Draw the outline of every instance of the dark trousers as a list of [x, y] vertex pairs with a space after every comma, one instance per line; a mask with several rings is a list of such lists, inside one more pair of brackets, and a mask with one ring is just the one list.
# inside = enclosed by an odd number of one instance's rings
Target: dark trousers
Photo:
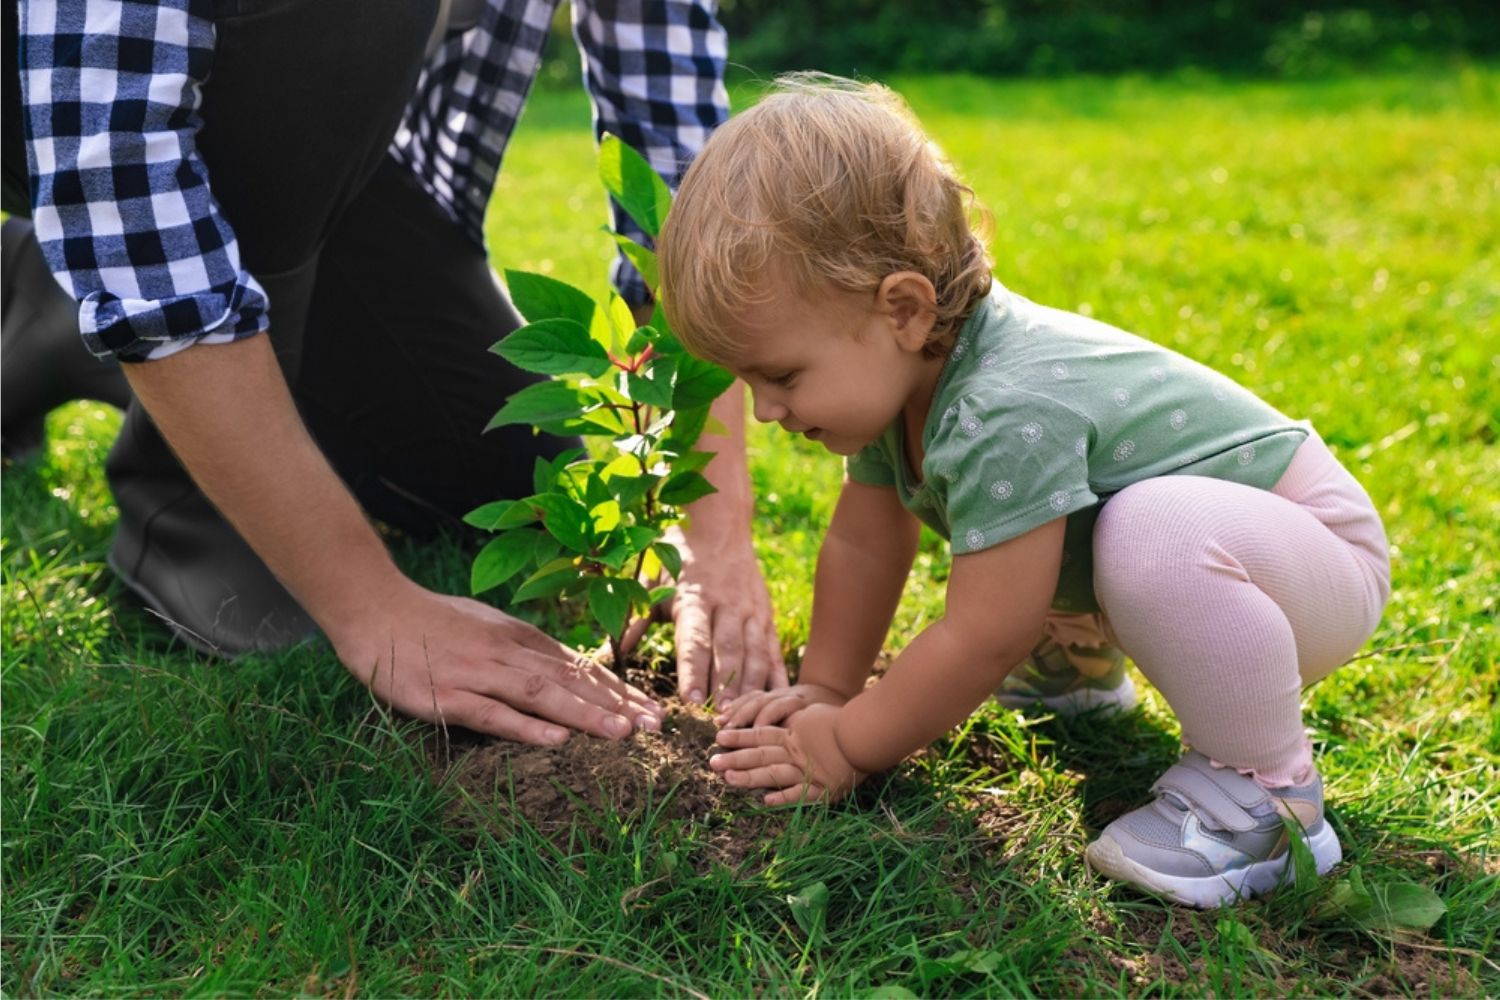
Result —
[[[436, 0], [217, 0], [214, 69], [204, 88], [199, 146], [216, 197], [239, 242], [243, 266], [263, 284], [270, 300], [270, 336], [302, 415], [330, 461], [371, 515], [410, 532], [425, 533], [488, 500], [528, 493], [534, 456], [554, 454], [571, 443], [515, 427], [480, 433], [507, 396], [533, 380], [486, 349], [520, 323], [483, 254], [385, 151], [416, 79]], [[110, 562], [133, 589], [209, 647], [226, 649], [275, 647], [306, 625], [268, 626], [275, 605], [291, 603], [258, 560], [197, 491], [138, 402], [132, 401], [106, 468], [122, 517]], [[7, 130], [6, 167], [18, 155]], [[31, 294], [62, 295], [56, 284]]]

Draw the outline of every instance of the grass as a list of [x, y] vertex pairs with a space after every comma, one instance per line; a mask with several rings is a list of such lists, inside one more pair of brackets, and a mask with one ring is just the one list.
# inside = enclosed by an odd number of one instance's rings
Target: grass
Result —
[[[912, 995], [1495, 994], [1500, 991], [1500, 713], [1497, 709], [1500, 486], [1500, 165], [1500, 69], [1478, 67], [1418, 75], [1290, 84], [1084, 79], [1041, 83], [922, 78], [896, 81], [995, 214], [997, 273], [1028, 296], [1131, 328], [1229, 372], [1290, 414], [1311, 419], [1377, 499], [1393, 541], [1396, 595], [1366, 654], [1308, 693], [1307, 710], [1347, 860], [1334, 879], [1215, 914], [1172, 908], [1095, 882], [1080, 857], [1098, 819], [1138, 800], [1176, 753], [1175, 725], [1158, 698], [1122, 721], [1073, 723], [988, 709], [885, 782], [826, 812], [802, 813], [737, 871], [696, 864], [710, 831], [703, 825], [619, 816], [602, 837], [560, 848], [524, 828], [506, 840], [455, 834], [412, 738], [421, 728], [383, 715], [322, 647], [224, 665], [171, 648], [102, 567], [114, 515], [100, 465], [119, 418], [104, 408], [75, 404], [52, 415], [46, 454], [3, 472], [3, 972], [5, 995], [304, 994]], [[607, 255], [583, 98], [539, 92], [509, 155], [489, 227], [497, 265], [541, 270], [600, 289]], [[750, 444], [760, 506], [756, 531], [790, 655], [806, 640], [811, 561], [840, 477], [838, 463], [802, 441], [757, 428]], [[1329, 901], [1354, 868], [1379, 892], [1409, 882], [1433, 889], [1447, 910], [1426, 935], [1369, 930]], [[939, 613], [947, 563], [941, 543], [927, 536], [891, 643]], [[419, 578], [458, 592], [467, 578], [465, 547], [450, 542], [399, 553]]]

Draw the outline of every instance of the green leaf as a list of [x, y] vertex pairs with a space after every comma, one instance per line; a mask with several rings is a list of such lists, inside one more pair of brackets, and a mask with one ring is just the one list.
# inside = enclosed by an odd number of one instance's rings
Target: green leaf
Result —
[[690, 471], [673, 475], [663, 483], [657, 497], [664, 503], [676, 506], [685, 506], [700, 498], [716, 492], [716, 489], [701, 473]]
[[585, 293], [564, 282], [538, 274], [515, 270], [505, 270], [505, 280], [510, 297], [518, 312], [530, 323], [559, 318], [574, 321], [587, 330], [597, 309], [596, 303]]
[[677, 588], [673, 586], [653, 587], [649, 592], [647, 598], [647, 606], [652, 607], [671, 598], [676, 594]]
[[655, 338], [656, 332], [652, 326], [644, 326], [636, 329], [627, 342], [626, 349], [627, 353], [633, 357], [640, 354], [646, 347], [652, 345]]
[[597, 435], [601, 433], [612, 437], [628, 432], [629, 426], [621, 412], [604, 406], [589, 411], [584, 418], [585, 427], [577, 433]]
[[672, 332], [659, 296], [655, 303], [649, 325], [658, 333], [653, 342], [659, 352], [669, 354], [681, 354], [684, 350], [680, 342]]
[[582, 416], [589, 402], [579, 391], [559, 381], [546, 381], [527, 386], [512, 395], [486, 426], [485, 431], [512, 424], [526, 424], [538, 426], [551, 423], [558, 423]]
[[557, 478], [556, 472], [550, 462], [544, 458], [539, 456], [534, 459], [532, 482], [534, 493], [538, 495], [546, 494], [551, 492]]
[[516, 501], [510, 500], [501, 500], [485, 504], [471, 511], [463, 517], [464, 522], [478, 529], [490, 531], [497, 530], [499, 520], [516, 505]]
[[490, 350], [523, 370], [550, 375], [583, 374], [597, 379], [612, 369], [612, 363], [605, 349], [590, 337], [588, 328], [575, 320], [564, 318], [552, 318], [538, 321], [517, 330], [494, 345]]
[[1307, 843], [1305, 831], [1296, 821], [1283, 817], [1282, 822], [1289, 840], [1289, 847], [1292, 857], [1292, 872], [1294, 884], [1305, 889], [1315, 886], [1318, 879], [1315, 860]]
[[660, 477], [655, 475], [642, 475], [632, 478], [618, 477], [610, 479], [608, 485], [612, 494], [623, 507], [628, 507], [636, 502], [660, 481]]
[[607, 484], [612, 479], [621, 478], [638, 478], [644, 474], [639, 460], [631, 454], [621, 454], [606, 465], [601, 474]]
[[511, 600], [518, 602], [555, 595], [560, 592], [571, 583], [579, 579], [579, 571], [572, 557], [564, 557], [550, 561], [542, 566], [521, 583]]
[[1366, 885], [1357, 867], [1351, 870], [1349, 877], [1334, 884], [1320, 915], [1326, 918], [1341, 918], [1364, 930], [1390, 933], [1404, 931], [1427, 932], [1446, 912], [1446, 905], [1436, 892], [1426, 886], [1405, 880]]
[[654, 292], [659, 287], [660, 281], [656, 256], [654, 252], [626, 236], [618, 234], [613, 234], [615, 240], [626, 257], [642, 276], [648, 288]]
[[675, 409], [681, 411], [709, 405], [733, 383], [734, 375], [717, 365], [689, 355], [679, 355], [678, 369], [672, 404]]
[[659, 540], [663, 533], [662, 529], [646, 524], [633, 525], [624, 529], [624, 535], [631, 547], [633, 553], [641, 553]]
[[676, 546], [666, 542], [660, 542], [652, 546], [652, 551], [674, 580], [680, 575], [682, 567], [682, 557]]
[[1225, 918], [1217, 921], [1216, 928], [1220, 943], [1226, 948], [1235, 949], [1248, 953], [1254, 953], [1260, 950], [1258, 943], [1252, 931], [1244, 924], [1231, 918]]
[[561, 593], [567, 586], [579, 578], [576, 569], [563, 570], [523, 583], [512, 596], [511, 600], [517, 603], [551, 597]]
[[790, 907], [793, 918], [801, 930], [811, 939], [818, 937], [822, 928], [829, 900], [829, 892], [827, 886], [820, 881], [804, 887], [799, 893], [787, 896], [786, 901]]
[[629, 614], [630, 600], [621, 580], [610, 578], [595, 578], [588, 583], [587, 596], [590, 611], [603, 629], [606, 635], [616, 637], [622, 634]]
[[1377, 886], [1372, 893], [1376, 905], [1371, 915], [1378, 913], [1381, 924], [1393, 930], [1400, 929], [1427, 931], [1446, 913], [1446, 905], [1434, 890], [1424, 885], [1410, 882], [1400, 882], [1386, 886]]
[[718, 453], [714, 451], [695, 451], [690, 450], [674, 455], [670, 461], [673, 473], [702, 470], [715, 458]]
[[615, 334], [613, 352], [617, 354], [623, 353], [624, 347], [637, 328], [631, 308], [619, 294], [611, 291], [608, 298], [607, 315]]
[[918, 994], [898, 984], [883, 984], [873, 988], [862, 995], [862, 1000], [917, 1000]]
[[705, 405], [697, 408], [675, 411], [675, 419], [669, 434], [664, 442], [664, 446], [670, 450], [680, 453], [689, 451], [702, 435], [710, 416], [710, 407]]
[[507, 532], [491, 540], [477, 555], [471, 568], [471, 593], [477, 595], [505, 583], [527, 566], [532, 564], [536, 553], [536, 537], [539, 533], [534, 528]]
[[617, 500], [612, 498], [591, 508], [589, 512], [593, 520], [592, 525], [595, 532], [601, 534], [610, 533], [621, 521], [621, 506]]
[[599, 173], [604, 186], [621, 206], [650, 237], [656, 237], [671, 205], [671, 193], [665, 182], [641, 155], [614, 135], [605, 134], [600, 142], [599, 161]]
[[561, 543], [544, 531], [538, 531], [534, 533], [535, 550], [532, 557], [533, 565], [541, 566], [557, 558], [562, 550]]
[[592, 520], [586, 508], [572, 498], [558, 494], [542, 494], [527, 501], [541, 512], [543, 525], [547, 532], [568, 548], [580, 553], [587, 553], [591, 550], [593, 541]]
[[641, 372], [628, 374], [627, 380], [630, 398], [637, 402], [666, 409], [672, 407], [674, 395], [674, 384], [677, 366], [676, 358], [669, 356], [656, 356], [646, 363]]

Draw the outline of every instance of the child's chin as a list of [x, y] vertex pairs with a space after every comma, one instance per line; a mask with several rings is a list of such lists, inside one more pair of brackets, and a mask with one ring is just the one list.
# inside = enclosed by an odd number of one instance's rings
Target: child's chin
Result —
[[861, 445], [840, 439], [829, 439], [825, 438], [818, 441], [824, 448], [834, 454], [846, 457], [852, 456], [862, 449]]

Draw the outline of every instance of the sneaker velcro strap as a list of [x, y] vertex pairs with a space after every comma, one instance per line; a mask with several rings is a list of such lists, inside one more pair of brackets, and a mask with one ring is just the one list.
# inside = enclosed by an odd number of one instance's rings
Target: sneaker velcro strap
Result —
[[1169, 769], [1152, 786], [1153, 793], [1170, 792], [1185, 800], [1194, 810], [1212, 819], [1220, 828], [1239, 833], [1255, 830], [1261, 821], [1250, 812], [1250, 807], [1268, 799], [1268, 793], [1253, 781], [1231, 769], [1215, 769], [1202, 754], [1191, 752]]

